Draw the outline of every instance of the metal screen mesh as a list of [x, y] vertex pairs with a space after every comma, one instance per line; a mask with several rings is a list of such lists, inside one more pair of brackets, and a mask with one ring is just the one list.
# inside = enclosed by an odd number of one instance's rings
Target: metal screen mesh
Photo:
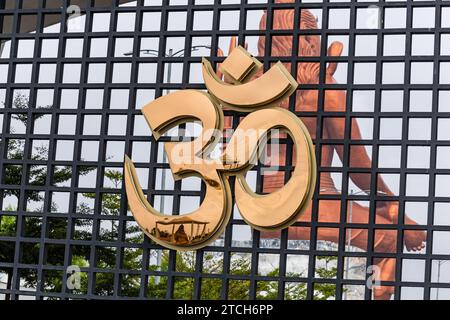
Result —
[[[341, 1], [203, 0], [74, 1], [42, 0], [0, 1], [0, 127], [2, 131], [0, 147], [0, 297], [4, 299], [128, 298], [151, 299], [177, 298], [198, 299], [372, 299], [372, 291], [365, 283], [372, 275], [366, 268], [374, 264], [384, 276], [381, 285], [392, 299], [450, 299], [450, 210], [450, 1]], [[143, 236], [127, 207], [122, 180], [123, 155], [128, 153], [136, 165], [142, 187], [155, 207], [166, 213], [187, 213], [199, 206], [204, 189], [200, 180], [193, 178], [174, 182], [161, 146], [172, 138], [193, 137], [201, 130], [197, 124], [184, 125], [155, 142], [139, 109], [155, 98], [185, 88], [204, 89], [200, 68], [201, 56], [207, 56], [214, 65], [223, 60], [219, 48], [227, 55], [229, 43], [233, 37], [263, 62], [265, 70], [280, 59], [297, 77], [305, 66], [317, 66], [317, 80], [300, 82], [299, 93], [285, 105], [307, 124], [315, 143], [319, 177], [313, 201], [311, 218], [273, 235], [251, 230], [241, 218], [236, 208], [223, 236], [205, 249], [184, 253], [162, 249]], [[289, 139], [279, 139], [283, 160], [275, 180], [262, 175], [265, 166], [260, 164], [248, 174], [248, 181], [258, 193], [268, 191], [271, 183], [287, 180], [292, 169], [293, 146]], [[66, 285], [69, 266], [80, 266], [80, 288], [71, 290]], [[226, 111], [228, 124], [235, 128], [245, 113]], [[316, 21], [317, 29], [302, 27], [302, 12], [308, 12]], [[414, 252], [406, 242], [424, 236], [427, 244]], [[328, 49], [334, 40], [343, 44], [342, 54], [333, 56]], [[301, 54], [302, 41], [319, 44], [309, 55]], [[391, 221], [380, 218], [380, 211], [398, 207]], [[345, 97], [329, 108], [327, 92]], [[276, 21], [292, 14], [291, 26]], [[336, 65], [333, 82], [327, 72], [330, 65]], [[369, 161], [360, 162], [357, 153], [364, 153]], [[276, 45], [285, 44], [284, 52]]]

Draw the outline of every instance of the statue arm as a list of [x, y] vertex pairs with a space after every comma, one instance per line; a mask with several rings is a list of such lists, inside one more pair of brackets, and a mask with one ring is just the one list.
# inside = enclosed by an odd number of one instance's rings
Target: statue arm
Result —
[[[360, 168], [372, 168], [372, 162], [364, 146], [353, 146], [349, 158], [349, 167]], [[345, 103], [345, 91], [327, 91], [326, 94], [325, 101], [328, 110], [332, 110], [339, 111], [340, 106]], [[324, 128], [331, 139], [334, 137], [339, 137], [345, 130], [345, 122], [341, 120], [343, 118], [331, 118], [326, 128]], [[370, 190], [370, 185], [371, 183], [369, 175], [353, 175], [352, 178], [353, 182], [362, 190]], [[382, 178], [379, 175], [377, 183], [377, 191], [392, 196], [393, 193]], [[351, 138], [353, 140], [361, 140], [361, 132], [357, 123], [353, 123], [352, 127]], [[344, 161], [344, 148], [336, 146], [335, 149], [342, 162]]]

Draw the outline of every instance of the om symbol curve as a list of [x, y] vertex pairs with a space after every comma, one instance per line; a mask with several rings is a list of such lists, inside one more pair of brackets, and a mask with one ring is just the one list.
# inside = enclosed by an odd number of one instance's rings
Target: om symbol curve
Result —
[[[172, 173], [176, 180], [191, 176], [199, 176], [206, 184], [205, 197], [198, 209], [188, 214], [176, 216], [161, 214], [148, 202], [140, 186], [135, 167], [130, 159], [126, 156], [124, 166], [125, 187], [130, 209], [140, 228], [155, 242], [167, 248], [178, 250], [192, 250], [204, 247], [219, 237], [229, 221], [233, 205], [231, 190], [228, 180], [230, 176], [237, 176], [234, 191], [236, 204], [243, 219], [252, 227], [261, 231], [275, 231], [293, 224], [300, 216], [311, 200], [316, 180], [316, 162], [311, 138], [304, 124], [292, 113], [278, 106], [281, 101], [295, 92], [298, 84], [279, 61], [258, 79], [250, 80], [262, 64], [241, 47], [236, 47], [221, 65], [221, 70], [232, 83], [226, 83], [217, 76], [208, 60], [202, 59], [202, 71], [208, 93], [195, 90], [181, 90], [159, 98], [148, 104], [141, 110], [153, 133], [155, 140], [171, 128], [185, 122], [196, 120], [202, 123], [202, 132], [194, 141], [184, 142], [168, 142], [164, 145]], [[270, 129], [283, 129], [291, 138], [296, 148], [295, 159], [295, 168], [288, 182], [280, 189], [269, 194], [260, 195], [253, 192], [245, 180], [246, 173], [253, 167], [256, 158], [267, 141]], [[222, 107], [249, 113], [237, 127], [219, 160], [210, 159], [210, 153], [219, 142], [224, 123]]]

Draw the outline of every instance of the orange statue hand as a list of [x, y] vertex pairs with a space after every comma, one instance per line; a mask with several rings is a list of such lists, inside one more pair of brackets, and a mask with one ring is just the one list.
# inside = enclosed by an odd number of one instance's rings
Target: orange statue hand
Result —
[[[333, 57], [337, 57], [341, 56], [343, 49], [343, 44], [340, 42], [336, 41], [332, 43], [328, 49], [327, 55]], [[333, 62], [329, 64], [327, 68], [327, 75], [332, 76], [333, 76], [337, 68], [338, 64], [337, 62]]]

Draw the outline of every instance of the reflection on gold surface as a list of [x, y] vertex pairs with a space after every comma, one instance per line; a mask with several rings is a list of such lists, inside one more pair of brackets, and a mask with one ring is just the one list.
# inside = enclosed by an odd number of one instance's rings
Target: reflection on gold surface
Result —
[[[165, 247], [181, 250], [191, 250], [205, 246], [219, 236], [227, 224], [231, 213], [232, 203], [228, 177], [236, 174], [238, 181], [235, 187], [236, 203], [244, 219], [254, 228], [265, 231], [278, 230], [290, 225], [296, 221], [310, 202], [315, 183], [316, 165], [312, 142], [306, 127], [294, 114], [277, 106], [281, 100], [294, 93], [298, 85], [280, 62], [264, 74], [254, 80], [253, 76], [259, 71], [261, 64], [242, 47], [237, 47], [221, 65], [221, 71], [233, 84], [222, 81], [216, 74], [207, 60], [203, 59], [203, 74], [209, 93], [192, 90], [182, 90], [159, 98], [145, 106], [142, 111], [151, 129], [156, 140], [169, 129], [187, 121], [200, 120], [203, 127], [202, 134], [191, 142], [169, 142], [164, 145], [175, 180], [190, 176], [198, 176], [206, 183], [206, 190], [203, 202], [196, 211], [182, 216], [172, 216], [161, 214], [149, 204], [140, 187], [135, 168], [131, 160], [126, 156], [124, 172], [126, 189], [129, 207], [141, 229], [152, 239]], [[287, 184], [275, 192], [265, 195], [257, 195], [250, 189], [245, 180], [245, 174], [254, 164], [257, 157], [266, 143], [272, 129], [283, 129], [293, 139], [296, 149], [296, 166], [291, 178]], [[224, 123], [223, 114], [221, 108], [226, 106], [246, 112], [254, 111], [242, 120], [219, 160], [211, 159], [209, 155], [220, 139]]]
[[220, 174], [216, 174], [218, 186], [212, 187], [207, 183], [205, 198], [201, 205], [195, 212], [181, 216], [172, 216], [161, 214], [149, 204], [139, 185], [135, 169], [130, 159], [126, 156], [125, 163], [125, 183], [128, 201], [129, 206], [135, 219], [143, 231], [154, 241], [168, 248], [175, 249], [193, 249], [201, 247], [217, 238], [222, 232], [228, 221], [231, 210], [230, 205], [231, 201], [230, 190], [228, 185]]
[[[154, 236], [160, 239], [176, 244], [183, 245], [194, 242], [200, 240], [208, 235], [208, 233], [206, 230], [206, 226], [209, 222], [194, 220], [188, 217], [180, 217], [182, 218], [168, 220], [168, 218], [163, 218], [165, 219], [156, 222], [156, 226], [151, 232]], [[185, 225], [190, 226], [190, 232], [188, 235], [185, 230]], [[165, 231], [163, 226], [169, 226], [170, 231]], [[175, 231], [176, 226], [177, 226], [177, 230]]]

